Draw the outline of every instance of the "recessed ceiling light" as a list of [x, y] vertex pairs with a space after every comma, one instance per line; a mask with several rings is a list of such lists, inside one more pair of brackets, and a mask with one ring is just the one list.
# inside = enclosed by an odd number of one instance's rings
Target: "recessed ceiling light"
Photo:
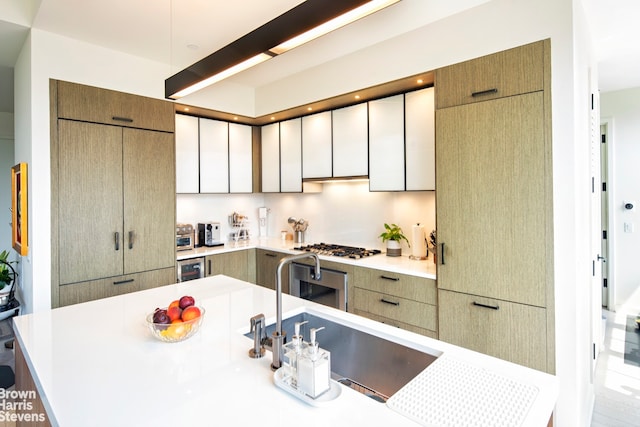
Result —
[[356, 99], [360, 99], [360, 95], [355, 95], [354, 99], [355, 98]]
[[307, 109], [308, 111], [312, 111], [314, 109], [312, 107], [308, 107]]
[[187, 107], [185, 107], [184, 110], [186, 112], [188, 112], [190, 109]]
[[275, 117], [273, 116], [269, 118], [272, 120], [275, 120]]
[[417, 82], [418, 84], [422, 84], [423, 82], [423, 80], [422, 79], [418, 79]]
[[238, 120], [238, 118], [239, 117], [235, 116], [234, 115], [233, 120]]

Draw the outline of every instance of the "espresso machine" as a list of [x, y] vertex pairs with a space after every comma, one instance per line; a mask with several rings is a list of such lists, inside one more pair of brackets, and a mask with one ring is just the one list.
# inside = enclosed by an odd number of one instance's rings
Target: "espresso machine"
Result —
[[220, 226], [220, 222], [208, 222], [204, 223], [198, 223], [197, 226], [197, 246], [200, 247], [204, 246], [209, 247], [220, 246], [225, 244], [221, 240]]

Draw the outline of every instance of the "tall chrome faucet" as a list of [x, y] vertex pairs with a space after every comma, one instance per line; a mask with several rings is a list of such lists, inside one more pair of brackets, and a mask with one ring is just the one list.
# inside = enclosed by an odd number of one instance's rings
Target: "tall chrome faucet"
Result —
[[282, 329], [282, 270], [283, 266], [294, 261], [306, 258], [311, 258], [315, 260], [314, 280], [321, 280], [321, 270], [319, 256], [315, 253], [303, 253], [282, 258], [277, 266], [276, 275], [276, 328], [272, 335], [272, 352], [273, 358], [271, 366], [272, 370], [276, 370], [282, 366], [283, 352], [283, 342], [285, 337], [285, 333]]

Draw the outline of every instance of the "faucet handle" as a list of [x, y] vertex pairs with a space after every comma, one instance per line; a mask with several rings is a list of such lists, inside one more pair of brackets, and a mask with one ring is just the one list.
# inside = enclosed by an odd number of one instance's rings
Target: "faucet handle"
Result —
[[265, 318], [264, 314], [260, 313], [250, 318], [250, 332], [254, 332], [254, 346], [249, 351], [249, 356], [252, 358], [260, 358], [264, 355], [265, 351], [264, 346], [264, 338], [266, 338]]

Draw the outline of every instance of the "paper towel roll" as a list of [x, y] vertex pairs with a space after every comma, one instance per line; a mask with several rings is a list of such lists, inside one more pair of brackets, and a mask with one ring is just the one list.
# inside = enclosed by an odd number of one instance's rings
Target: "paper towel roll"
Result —
[[425, 235], [424, 226], [419, 224], [413, 225], [412, 232], [412, 240], [411, 244], [412, 254], [412, 258], [417, 259], [425, 259], [427, 255], [427, 245]]

